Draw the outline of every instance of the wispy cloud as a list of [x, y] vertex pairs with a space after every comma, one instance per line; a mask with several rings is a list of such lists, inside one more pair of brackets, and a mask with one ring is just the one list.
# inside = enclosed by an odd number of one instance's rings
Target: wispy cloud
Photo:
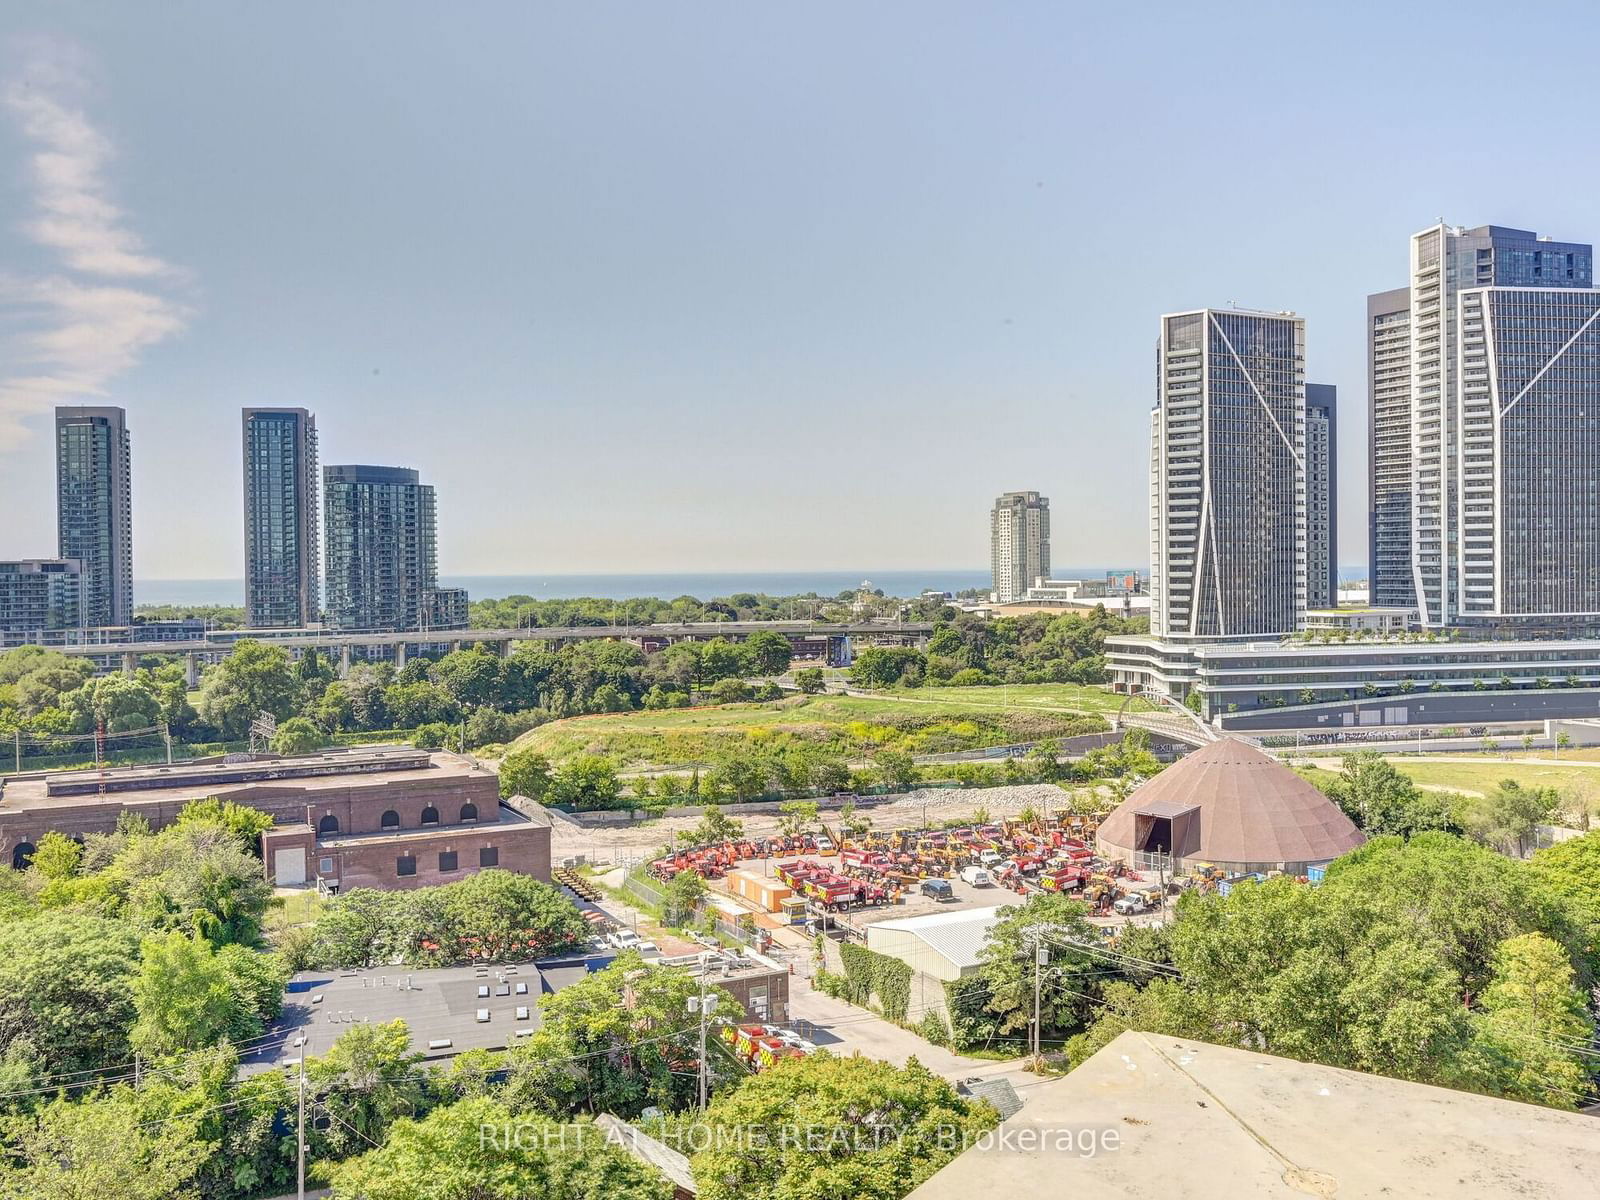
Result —
[[42, 277], [0, 277], [0, 312], [5, 313], [6, 356], [17, 373], [0, 379], [0, 453], [15, 448], [25, 437], [24, 420], [61, 403], [90, 402], [106, 396], [110, 381], [137, 363], [142, 350], [183, 330], [188, 309], [165, 292], [183, 279], [180, 271], [149, 251], [112, 198], [103, 171], [113, 156], [112, 144], [92, 123], [80, 103], [86, 89], [83, 56], [71, 43], [31, 38], [13, 46], [19, 65], [0, 93], [0, 103], [33, 148], [26, 169], [35, 211], [19, 232], [60, 259], [59, 271]]

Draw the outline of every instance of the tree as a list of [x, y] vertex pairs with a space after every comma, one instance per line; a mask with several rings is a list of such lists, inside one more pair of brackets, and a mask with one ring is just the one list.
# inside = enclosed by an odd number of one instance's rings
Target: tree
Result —
[[297, 755], [313, 753], [327, 745], [328, 740], [322, 729], [305, 717], [293, 717], [277, 727], [272, 740], [272, 748], [275, 753], [283, 755]]
[[261, 861], [242, 848], [239, 836], [230, 829], [192, 822], [171, 827], [151, 836], [131, 840], [109, 869], [114, 876], [126, 882], [128, 915], [151, 930], [175, 929], [201, 933], [218, 946], [232, 942], [255, 944], [259, 938], [260, 924], [273, 890], [262, 872]]
[[335, 1166], [331, 1174], [332, 1200], [523, 1200], [536, 1196], [549, 1200], [671, 1200], [674, 1190], [665, 1177], [588, 1125], [571, 1128], [515, 1112], [493, 1098], [477, 1096], [434, 1111], [421, 1120], [404, 1118], [394, 1123], [381, 1146]]
[[160, 700], [148, 680], [114, 673], [88, 681], [76, 690], [65, 694], [60, 699], [61, 706], [73, 715], [76, 727], [84, 733], [102, 725], [109, 732], [114, 733], [147, 728], [160, 723], [162, 716]]
[[1369, 836], [1398, 835], [1406, 837], [1427, 830], [1452, 830], [1454, 825], [1447, 803], [1436, 793], [1425, 793], [1377, 752], [1366, 750], [1344, 756], [1339, 779], [1327, 788], [1327, 795]]
[[314, 928], [310, 956], [314, 965], [326, 968], [370, 967], [394, 953], [390, 894], [366, 888], [356, 888], [340, 894], [318, 915]]
[[663, 913], [666, 923], [673, 925], [683, 925], [692, 920], [697, 906], [704, 896], [706, 891], [704, 882], [698, 871], [690, 869], [677, 872], [666, 886], [663, 904]]
[[70, 878], [77, 875], [83, 853], [82, 846], [65, 835], [55, 831], [48, 831], [40, 837], [33, 854], [30, 867], [44, 878], [53, 880]]
[[500, 658], [485, 648], [478, 648], [451, 652], [432, 665], [429, 675], [433, 682], [442, 686], [457, 705], [477, 707], [498, 704], [502, 698], [503, 670]]
[[135, 1016], [131, 987], [138, 955], [138, 936], [124, 923], [69, 911], [52, 911], [0, 924], [0, 1056], [20, 1045], [28, 1047], [40, 1071], [50, 1075], [97, 1070], [129, 1060], [128, 1033]]
[[1458, 805], [1457, 817], [1467, 833], [1475, 839], [1519, 857], [1524, 856], [1539, 824], [1549, 821], [1559, 805], [1560, 797], [1555, 789], [1534, 787], [1524, 788], [1516, 780], [1506, 779], [1484, 797], [1463, 797]]
[[1407, 921], [1412, 942], [1436, 945], [1468, 994], [1477, 994], [1486, 986], [1495, 949], [1502, 940], [1528, 932], [1542, 932], [1564, 947], [1576, 965], [1583, 966], [1586, 938], [1580, 920], [1562, 899], [1546, 887], [1543, 879], [1526, 865], [1464, 839], [1430, 831], [1405, 841], [1392, 837], [1376, 838], [1332, 863], [1319, 894], [1341, 894], [1353, 907], [1380, 897]]
[[759, 630], [746, 639], [744, 644], [754, 673], [759, 675], [776, 676], [785, 673], [789, 668], [792, 658], [792, 646], [787, 636], [772, 630]]
[[907, 674], [914, 672], [919, 678], [926, 666], [926, 658], [921, 652], [909, 647], [872, 647], [860, 652], [851, 668], [850, 681], [857, 686], [867, 688], [887, 688], [899, 685]]
[[1595, 1033], [1581, 991], [1575, 986], [1573, 967], [1561, 947], [1541, 934], [1530, 933], [1502, 941], [1495, 952], [1492, 980], [1480, 998], [1481, 1010], [1476, 1019], [1475, 1050], [1486, 1082], [1498, 1095], [1566, 1109], [1577, 1108], [1590, 1091], [1585, 1048], [1591, 1044]]
[[499, 766], [499, 779], [500, 795], [505, 798], [519, 795], [543, 803], [549, 792], [552, 774], [549, 760], [542, 754], [528, 747], [511, 750], [501, 760]]
[[[899, 1200], [949, 1161], [965, 1143], [998, 1123], [998, 1115], [988, 1104], [961, 1099], [951, 1085], [911, 1058], [903, 1068], [867, 1057], [839, 1058], [825, 1052], [785, 1061], [745, 1081], [739, 1088], [717, 1097], [705, 1115], [707, 1148], [693, 1156], [691, 1164], [701, 1200]], [[754, 1141], [763, 1148], [754, 1154], [746, 1148]], [[783, 1136], [798, 1129], [802, 1136]]]
[[720, 680], [711, 687], [710, 696], [716, 704], [726, 704], [746, 702], [752, 699], [754, 694], [753, 689], [741, 679], [734, 677], [729, 677]]
[[199, 1115], [179, 1114], [153, 1124], [144, 1116], [137, 1091], [122, 1086], [103, 1098], [79, 1102], [55, 1099], [34, 1118], [18, 1121], [12, 1133], [16, 1140], [17, 1166], [0, 1167], [0, 1195], [37, 1200], [85, 1200], [92, 1197], [115, 1197], [119, 1200], [175, 1200], [193, 1195], [188, 1186], [211, 1149], [197, 1137]]
[[768, 770], [765, 764], [747, 752], [735, 751], [719, 758], [712, 770], [710, 783], [720, 792], [731, 795], [738, 802], [748, 801], [765, 791], [768, 779]]
[[424, 1056], [410, 1050], [410, 1033], [404, 1020], [396, 1020], [385, 1023], [353, 1026], [336, 1040], [326, 1055], [306, 1061], [306, 1075], [319, 1107], [338, 1114], [340, 1118], [321, 1131], [316, 1157], [344, 1157], [378, 1141], [396, 1118], [414, 1113], [425, 1104], [426, 1088], [417, 1070]]
[[244, 737], [250, 724], [260, 712], [268, 712], [280, 720], [292, 715], [298, 695], [299, 686], [287, 651], [279, 646], [247, 639], [237, 642], [227, 658], [207, 669], [203, 677], [196, 707], [200, 716], [230, 740]]
[[442, 893], [444, 927], [430, 931], [444, 961], [458, 961], [472, 956], [497, 960], [512, 956], [541, 957], [572, 948], [588, 935], [588, 926], [574, 906], [556, 888], [525, 875], [498, 869], [485, 870], [442, 888], [426, 890]]
[[813, 828], [818, 821], [819, 807], [815, 801], [793, 800], [780, 804], [779, 809], [780, 816], [779, 823], [780, 831], [787, 836], [795, 836]]
[[1548, 892], [1565, 902], [1583, 926], [1591, 949], [1600, 945], [1600, 830], [1537, 851], [1529, 861], [1530, 870]]
[[[690, 1009], [689, 998], [700, 995], [701, 980], [687, 972], [646, 962], [635, 953], [625, 953], [612, 964], [541, 1000], [541, 1026], [532, 1037], [521, 1039], [510, 1050], [513, 1067], [506, 1093], [507, 1103], [561, 1119], [579, 1111], [610, 1112], [629, 1119], [651, 1104], [670, 1111], [684, 1107], [696, 1092], [696, 1072], [682, 1068], [696, 1056], [701, 1015]], [[737, 1015], [741, 1008], [723, 989], [708, 988], [711, 1017]]]
[[1235, 887], [1228, 896], [1189, 894], [1179, 900], [1179, 918], [1172, 929], [1173, 961], [1182, 974], [1187, 1009], [1194, 1014], [1194, 1033], [1210, 1040], [1331, 1065], [1448, 1085], [1461, 1082], [1461, 1051], [1468, 1037], [1467, 1017], [1459, 1001], [1462, 983], [1440, 942], [1402, 899], [1386, 893], [1381, 885], [1309, 888], [1282, 878]]
[[207, 828], [224, 830], [233, 836], [241, 848], [259, 859], [261, 855], [261, 836], [276, 824], [271, 814], [230, 800], [225, 802], [215, 796], [206, 799], [189, 801], [180, 812], [175, 825], [181, 829]]
[[793, 675], [794, 682], [800, 691], [805, 694], [814, 694], [821, 693], [826, 685], [823, 671], [819, 668], [803, 668], [795, 671]]
[[744, 678], [754, 673], [752, 656], [746, 646], [730, 642], [720, 638], [715, 638], [703, 644], [700, 656], [700, 675], [705, 682], [714, 682], [729, 678]]
[[137, 1018], [130, 1037], [134, 1050], [153, 1058], [209, 1046], [223, 1040], [238, 1042], [260, 1035], [263, 1016], [276, 1012], [276, 1001], [285, 980], [284, 972], [269, 965], [269, 957], [242, 947], [228, 947], [234, 954], [216, 953], [206, 940], [176, 932], [144, 939], [139, 971], [132, 984]]
[[621, 795], [614, 764], [606, 757], [592, 754], [579, 756], [562, 765], [553, 776], [547, 794], [546, 803], [554, 805], [567, 805], [580, 810], [615, 808]]
[[807, 757], [805, 764], [806, 778], [812, 790], [819, 795], [831, 795], [848, 789], [850, 782], [850, 770], [847, 762], [840, 757], [820, 754], [814, 754]]
[[686, 845], [710, 845], [743, 838], [743, 823], [718, 808], [712, 807], [706, 810], [695, 827], [679, 835]]
[[1036, 893], [1021, 904], [1003, 909], [981, 952], [980, 977], [988, 990], [987, 1011], [998, 1018], [998, 1032], [1007, 1035], [1026, 1031], [1032, 1022], [1036, 947], [1045, 946], [1049, 959], [1042, 972], [1040, 1015], [1044, 1036], [1056, 1036], [1082, 1028], [1098, 995], [1102, 960], [1072, 946], [1072, 941], [1099, 945], [1099, 931], [1087, 921], [1087, 905], [1059, 893]]
[[917, 772], [914, 758], [909, 752], [891, 748], [885, 748], [878, 751], [874, 757], [874, 770], [881, 784], [889, 791], [906, 791], [916, 782]]

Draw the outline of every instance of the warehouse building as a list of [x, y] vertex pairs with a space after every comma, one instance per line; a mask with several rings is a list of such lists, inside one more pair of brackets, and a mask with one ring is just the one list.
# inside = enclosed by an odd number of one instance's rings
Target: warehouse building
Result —
[[125, 768], [17, 775], [0, 781], [0, 850], [14, 868], [27, 865], [40, 836], [51, 830], [70, 836], [112, 831], [123, 812], [141, 815], [154, 830], [170, 825], [189, 802], [213, 797], [265, 811], [277, 822], [261, 839], [267, 877], [280, 886], [315, 884], [333, 891], [355, 887], [397, 889], [449, 882], [484, 868], [497, 867], [550, 880], [550, 819], [532, 802], [501, 801], [496, 773], [458, 755], [394, 746], [328, 750], [301, 756], [259, 755]]
[[906, 962], [915, 971], [947, 983], [976, 973], [981, 963], [981, 953], [993, 928], [1003, 912], [1001, 905], [876, 922], [866, 925], [866, 945], [869, 950]]

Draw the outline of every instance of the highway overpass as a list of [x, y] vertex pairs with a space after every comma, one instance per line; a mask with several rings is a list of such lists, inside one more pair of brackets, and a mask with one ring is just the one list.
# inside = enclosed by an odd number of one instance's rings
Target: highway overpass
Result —
[[486, 644], [505, 657], [519, 644], [539, 644], [552, 649], [587, 640], [626, 640], [649, 653], [681, 641], [742, 640], [759, 631], [774, 631], [789, 638], [797, 657], [846, 666], [859, 644], [924, 646], [934, 627], [931, 623], [863, 621], [840, 623], [768, 621], [721, 621], [659, 624], [365, 632], [314, 629], [218, 630], [188, 640], [53, 644], [49, 648], [71, 656], [91, 658], [102, 669], [120, 668], [131, 674], [141, 657], [153, 655], [185, 656], [191, 687], [197, 681], [200, 665], [227, 655], [238, 641], [255, 640], [282, 646], [297, 657], [312, 648], [338, 661], [342, 675], [353, 662], [377, 657], [403, 666], [409, 654]]

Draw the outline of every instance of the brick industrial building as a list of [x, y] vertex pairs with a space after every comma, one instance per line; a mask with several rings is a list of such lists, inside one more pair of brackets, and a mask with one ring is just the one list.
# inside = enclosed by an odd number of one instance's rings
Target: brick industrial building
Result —
[[449, 882], [491, 866], [550, 880], [550, 826], [542, 811], [530, 803], [501, 803], [496, 774], [458, 755], [394, 747], [365, 747], [292, 757], [261, 757], [245, 762], [218, 761], [15, 776], [0, 784], [0, 851], [14, 867], [26, 865], [41, 834], [53, 830], [71, 836], [112, 831], [121, 812], [142, 814], [156, 830], [173, 822], [188, 802], [214, 796], [268, 812], [277, 824], [262, 837], [267, 876], [280, 886], [317, 882], [342, 890], [357, 887], [399, 889]]

